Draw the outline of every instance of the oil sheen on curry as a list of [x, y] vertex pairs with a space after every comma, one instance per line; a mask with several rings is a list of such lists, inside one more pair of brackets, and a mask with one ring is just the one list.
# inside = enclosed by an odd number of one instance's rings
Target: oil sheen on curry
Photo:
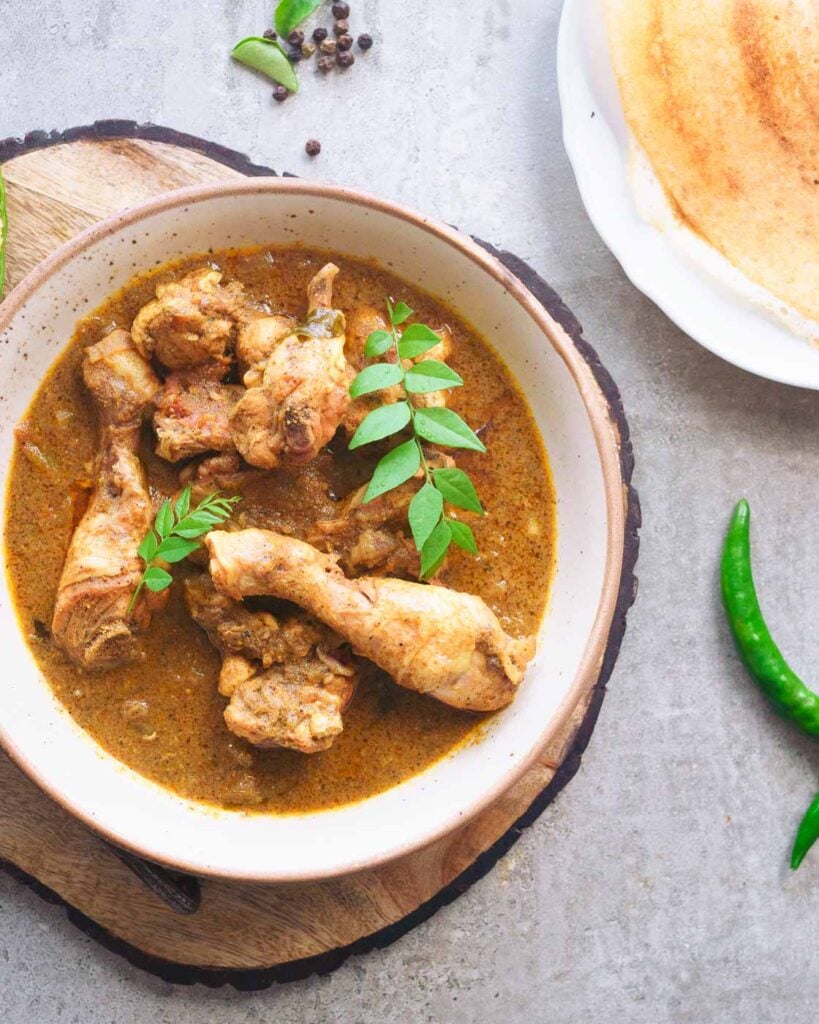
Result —
[[[44, 380], [17, 431], [6, 533], [7, 564], [23, 629], [44, 675], [70, 713], [106, 750], [136, 771], [190, 799], [251, 811], [298, 813], [355, 802], [400, 783], [470, 739], [485, 717], [512, 702], [531, 659], [554, 565], [555, 502], [546, 456], [526, 401], [493, 348], [452, 311], [377, 267], [299, 248], [211, 251], [139, 275], [85, 319]], [[362, 368], [381, 361], [391, 382], [421, 363], [447, 364], [464, 385], [409, 393], [401, 381], [354, 399], [349, 387]], [[436, 479], [449, 497], [442, 508], [456, 542], [424, 569], [419, 551], [433, 520], [415, 515], [427, 498], [439, 516]], [[452, 409], [471, 427], [488, 451], [457, 448], [419, 438], [425, 421], [445, 422]], [[350, 449], [350, 441], [368, 415], [403, 401], [411, 422], [390, 436]], [[421, 324], [422, 352], [398, 355], [388, 319], [387, 297], [414, 310], [396, 332]], [[401, 444], [404, 482], [373, 498], [366, 493], [380, 460]], [[187, 515], [189, 529], [158, 557], [144, 543], [160, 513], [168, 529]], [[464, 481], [453, 469], [468, 473], [486, 514], [462, 508], [452, 488]], [[231, 507], [189, 520], [195, 508], [214, 494], [241, 499]], [[151, 557], [153, 586], [174, 579], [161, 591], [138, 585]], [[376, 331], [375, 348], [391, 347], [374, 359], [364, 347]], [[473, 530], [478, 554], [465, 541], [461, 523]], [[181, 504], [174, 521], [164, 499]]]

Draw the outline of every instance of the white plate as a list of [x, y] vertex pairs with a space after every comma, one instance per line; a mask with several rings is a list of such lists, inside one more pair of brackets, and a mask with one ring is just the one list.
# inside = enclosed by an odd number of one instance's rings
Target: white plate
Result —
[[398, 206], [343, 189], [284, 179], [252, 179], [182, 190], [153, 200], [92, 228], [49, 258], [10, 294], [0, 309], [0, 472], [6, 477], [15, 422], [22, 416], [43, 374], [71, 336], [75, 322], [141, 269], [182, 254], [235, 245], [301, 243], [386, 263], [409, 282], [435, 293], [464, 314], [499, 350], [526, 392], [549, 451], [558, 500], [557, 569], [538, 649], [515, 702], [492, 720], [480, 742], [468, 744], [415, 777], [385, 793], [340, 809], [293, 816], [256, 815], [208, 807], [179, 797], [125, 767], [99, 747], [64, 710], [41, 675], [19, 629], [4, 574], [0, 578], [0, 647], [3, 653], [0, 741], [21, 766], [61, 804], [115, 841], [143, 855], [197, 873], [265, 881], [307, 880], [367, 868], [420, 847], [463, 823], [497, 797], [522, 774], [571, 715], [599, 671], [619, 588], [624, 532], [623, 492], [616, 431], [608, 418], [608, 406], [590, 370], [563, 331], [508, 271], [467, 237]]
[[[611, 62], [602, 0], [565, 0], [558, 38], [557, 76], [563, 121], [564, 143], [575, 174], [581, 197], [591, 221], [632, 282], [695, 340], [725, 360], [768, 379], [819, 390], [819, 350], [803, 338], [795, 335], [772, 309], [781, 309], [783, 304], [747, 280], [719, 254], [686, 229], [658, 211], [656, 194], [652, 198], [652, 224], [641, 215], [629, 175], [633, 151]], [[639, 168], [645, 186], [646, 167]]]

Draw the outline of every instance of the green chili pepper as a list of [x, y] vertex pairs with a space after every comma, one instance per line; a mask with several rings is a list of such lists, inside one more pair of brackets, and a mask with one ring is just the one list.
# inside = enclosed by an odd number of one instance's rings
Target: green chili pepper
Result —
[[771, 637], [759, 605], [752, 575], [750, 551], [750, 507], [744, 498], [736, 506], [729, 527], [722, 556], [721, 577], [722, 595], [730, 626], [740, 655], [751, 676], [782, 716], [793, 721], [807, 734], [819, 736], [819, 696], [807, 687], [789, 666]]
[[819, 793], [817, 793], [800, 824], [791, 854], [791, 869], [796, 870], [814, 843], [819, 837]]
[[3, 176], [0, 168], [0, 299], [2, 299], [4, 290], [5, 278], [5, 259], [6, 249], [7, 227], [6, 192]]

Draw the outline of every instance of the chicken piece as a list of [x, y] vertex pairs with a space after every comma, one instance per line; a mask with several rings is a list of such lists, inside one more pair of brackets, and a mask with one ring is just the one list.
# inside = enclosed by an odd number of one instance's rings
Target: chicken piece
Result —
[[[411, 534], [407, 516], [409, 504], [425, 478], [420, 469], [411, 480], [364, 505], [363, 499], [369, 485], [365, 484], [347, 498], [337, 518], [317, 522], [307, 536], [307, 541], [321, 550], [335, 555], [342, 569], [347, 575], [354, 576], [365, 573], [418, 579], [420, 574], [420, 556]], [[428, 465], [434, 469], [454, 466], [454, 460], [443, 453], [432, 451], [427, 456]]]
[[298, 634], [294, 636], [282, 631], [276, 618], [271, 613], [250, 611], [241, 603], [219, 592], [208, 575], [203, 573], [185, 581], [185, 599], [190, 614], [208, 634], [211, 641], [223, 655], [231, 654], [258, 661], [267, 667], [290, 656], [304, 657], [318, 641], [317, 637]]
[[[367, 305], [360, 305], [349, 315], [347, 323], [347, 335], [346, 356], [355, 373], [361, 372], [371, 361], [365, 355], [366, 340], [373, 331], [389, 329], [386, 319], [377, 309]], [[352, 400], [344, 416], [342, 424], [344, 431], [351, 436], [369, 413], [377, 407], [405, 399], [403, 389], [399, 384]], [[450, 328], [445, 325], [435, 331], [441, 335], [441, 341], [417, 359], [403, 361], [404, 368], [408, 368], [415, 362], [430, 359], [446, 361], [452, 350], [452, 337]], [[413, 395], [413, 402], [417, 408], [447, 405], [447, 391]], [[393, 347], [382, 357], [382, 361], [395, 362], [397, 358]]]
[[[342, 715], [354, 688], [354, 682], [348, 673], [354, 670], [342, 664], [333, 667], [317, 656], [298, 663], [289, 663], [251, 674], [230, 692], [230, 702], [224, 714], [227, 727], [238, 736], [257, 746], [266, 747], [283, 747], [310, 754], [328, 749], [343, 729]], [[229, 694], [220, 686], [220, 693]]]
[[225, 372], [229, 366], [229, 353], [234, 344], [237, 322], [244, 312], [244, 288], [238, 281], [225, 286], [221, 285], [222, 273], [209, 267], [204, 267], [187, 274], [181, 280], [157, 286], [155, 299], [140, 309], [132, 323], [132, 334], [135, 346], [146, 359], [155, 358], [168, 369], [180, 369], [210, 363]]
[[296, 466], [308, 463], [335, 434], [349, 403], [348, 388], [352, 374], [344, 356], [345, 320], [341, 311], [331, 308], [332, 282], [339, 268], [328, 263], [313, 279], [308, 288], [309, 311], [306, 320], [292, 333], [277, 343], [265, 366], [261, 385], [248, 389], [231, 414], [230, 426], [236, 448], [247, 463], [270, 470], [282, 464]]
[[293, 601], [349, 641], [355, 652], [383, 668], [399, 685], [432, 696], [449, 705], [472, 711], [493, 711], [511, 702], [535, 649], [535, 638], [514, 639], [504, 632], [494, 614], [480, 598], [441, 587], [382, 577], [345, 578], [333, 559], [305, 543], [270, 531], [251, 529], [233, 532], [211, 531], [205, 542], [211, 557], [210, 572], [218, 590], [233, 598], [264, 594]]
[[352, 698], [356, 680], [355, 668], [341, 657], [342, 640], [329, 629], [299, 613], [280, 622], [271, 613], [250, 611], [244, 605], [218, 592], [209, 576], [203, 575], [186, 580], [186, 602], [191, 615], [204, 629], [223, 657], [219, 686], [220, 693], [231, 699], [224, 713], [226, 724], [235, 734], [259, 747], [279, 746], [311, 753], [329, 748], [343, 727], [341, 716]]
[[229, 426], [229, 415], [246, 390], [242, 386], [220, 383], [219, 374], [203, 367], [175, 372], [169, 375], [157, 399], [153, 422], [157, 438], [156, 452], [161, 458], [174, 462], [207, 452], [231, 452], [234, 448]]
[[129, 332], [123, 329], [115, 329], [100, 341], [86, 349], [82, 369], [84, 383], [93, 398], [103, 431], [122, 427], [127, 432], [138, 430], [147, 410], [161, 386], [151, 367], [135, 348]]
[[293, 333], [298, 325], [296, 319], [284, 314], [268, 314], [260, 313], [256, 315], [248, 314], [243, 320], [238, 332], [236, 347], [236, 354], [244, 385], [248, 388], [260, 386], [263, 382], [264, 372], [266, 365], [278, 343]]
[[179, 484], [183, 487], [189, 483], [192, 485], [192, 501], [196, 503], [214, 491], [219, 491], [231, 494], [241, 494], [245, 486], [250, 482], [268, 476], [267, 472], [246, 465], [235, 450], [206, 457], [199, 462], [186, 465], [179, 473]]
[[131, 613], [127, 610], [143, 568], [136, 549], [152, 523], [154, 513], [142, 464], [137, 455], [141, 421], [161, 384], [147, 362], [137, 353], [127, 331], [117, 330], [86, 350], [83, 365], [83, 379], [98, 408], [101, 430], [101, 450], [96, 476], [96, 486], [88, 506], [71, 539], [57, 591], [52, 630], [55, 641], [78, 666], [89, 669], [107, 669], [140, 656], [135, 635], [147, 627], [155, 611], [168, 596], [144, 591]]

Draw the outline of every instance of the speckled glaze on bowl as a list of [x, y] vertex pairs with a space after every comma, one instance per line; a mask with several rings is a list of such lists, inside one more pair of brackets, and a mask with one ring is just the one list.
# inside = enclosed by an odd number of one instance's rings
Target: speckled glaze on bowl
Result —
[[276, 178], [193, 187], [164, 195], [103, 221], [59, 250], [28, 276], [0, 307], [0, 466], [7, 477], [15, 423], [24, 412], [42, 376], [72, 334], [74, 323], [139, 270], [190, 252], [237, 245], [298, 243], [389, 264], [389, 269], [459, 310], [500, 352], [525, 391], [549, 451], [558, 499], [557, 568], [537, 652], [514, 704], [494, 717], [480, 741], [456, 750], [419, 775], [386, 792], [342, 808], [296, 816], [258, 815], [212, 808], [179, 797], [121, 765], [75, 724], [43, 679], [19, 629], [5, 576], [0, 582], [0, 631], [5, 667], [0, 716], [0, 743], [22, 768], [60, 804], [113, 841], [148, 858], [198, 874], [267, 882], [304, 881], [362, 870], [418, 849], [462, 824], [510, 788], [563, 725], [597, 678], [614, 610], [623, 557], [624, 499], [616, 432], [609, 421], [607, 404], [589, 369], [563, 331], [509, 271], [466, 236], [394, 204], [341, 188]]

